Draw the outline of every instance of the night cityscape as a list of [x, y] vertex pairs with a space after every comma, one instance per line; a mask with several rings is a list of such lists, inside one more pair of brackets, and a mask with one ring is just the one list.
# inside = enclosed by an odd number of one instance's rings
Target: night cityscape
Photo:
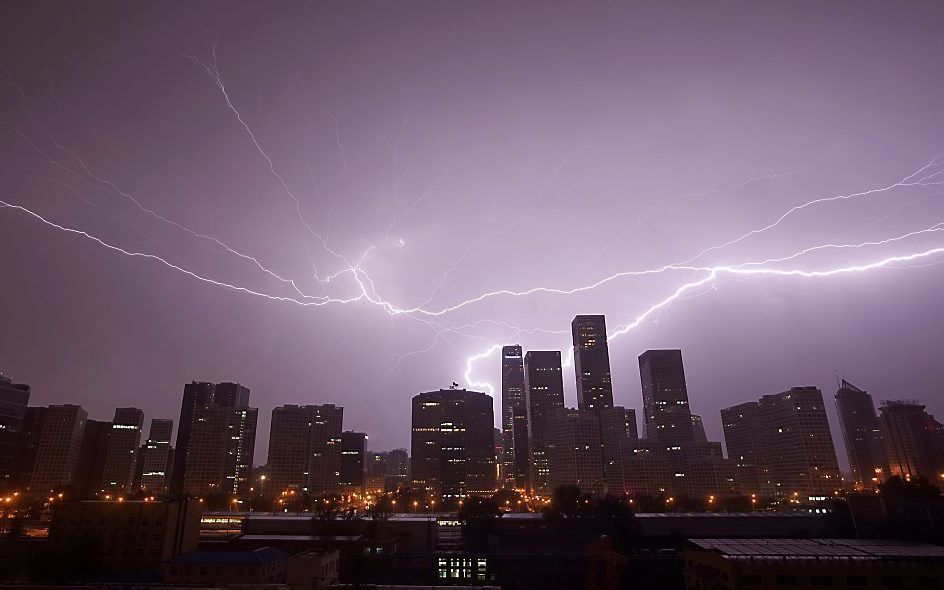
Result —
[[0, 20], [0, 555], [0, 588], [305, 590], [576, 589], [944, 588], [944, 320], [939, 263], [944, 262], [944, 34], [944, 5], [724, 3], [216, 3], [187, 4], [12, 2]]

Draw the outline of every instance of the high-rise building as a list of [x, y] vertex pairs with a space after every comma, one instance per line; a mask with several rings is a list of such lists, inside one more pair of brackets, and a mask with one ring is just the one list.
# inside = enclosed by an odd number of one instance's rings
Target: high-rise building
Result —
[[24, 419], [30, 396], [30, 385], [13, 383], [12, 379], [0, 375], [0, 491], [14, 484], [17, 468], [17, 459], [22, 442]]
[[560, 351], [530, 351], [525, 355], [524, 362], [525, 386], [530, 458], [530, 472], [529, 483], [533, 492], [539, 495], [546, 495], [550, 493], [548, 463], [545, 438], [546, 426], [546, 416], [551, 409], [564, 407], [564, 397]]
[[635, 413], [633, 409], [616, 406], [611, 408], [604, 408], [599, 411], [600, 433], [602, 448], [603, 470], [606, 487], [606, 492], [613, 494], [622, 494], [628, 491], [627, 485], [630, 479], [629, 471], [635, 456], [635, 451], [639, 443]]
[[194, 495], [221, 494], [238, 495], [248, 492], [255, 440], [258, 409], [248, 407], [250, 390], [237, 383], [221, 383], [193, 382], [185, 386], [181, 409], [171, 480], [171, 490]]
[[725, 443], [729, 460], [734, 464], [735, 478], [740, 492], [746, 494], [769, 493], [767, 482], [765, 448], [762, 440], [763, 432], [759, 402], [747, 402], [720, 410]]
[[648, 350], [639, 356], [639, 362], [643, 401], [645, 437], [650, 441], [659, 445], [670, 454], [682, 454], [694, 445], [694, 434], [681, 350]]
[[137, 453], [141, 442], [141, 432], [144, 421], [144, 414], [142, 410], [132, 407], [116, 408], [108, 440], [104, 462], [102, 488], [107, 491], [118, 491], [128, 489], [132, 487], [134, 479]]
[[529, 459], [527, 424], [527, 401], [525, 393], [524, 371], [522, 350], [520, 345], [502, 347], [502, 441], [503, 453], [502, 462], [503, 480], [502, 484], [505, 489], [526, 489], [528, 484]]
[[759, 401], [762, 429], [762, 438], [773, 494], [780, 496], [822, 496], [831, 495], [842, 487], [842, 482], [822, 394], [816, 386], [794, 387], [782, 393], [763, 396]]
[[27, 488], [30, 483], [35, 465], [39, 442], [46, 411], [46, 407], [27, 407], [24, 416], [17, 453], [15, 472], [15, 485], [19, 488]]
[[295, 490], [307, 492], [315, 496], [339, 492], [340, 487], [340, 474], [342, 459], [342, 438], [343, 408], [332, 404], [318, 405], [285, 405], [273, 409], [269, 444], [268, 465], [269, 472], [267, 485], [273, 494]]
[[173, 419], [151, 419], [149, 434], [143, 449], [141, 459], [141, 475], [140, 484], [142, 489], [158, 494], [167, 492], [173, 467], [173, 449], [171, 445], [173, 428]]
[[106, 460], [112, 428], [112, 422], [94, 420], [88, 419], [86, 423], [79, 454], [73, 486], [78, 498], [90, 498], [95, 496], [103, 490], [104, 475]]
[[80, 406], [68, 405], [50, 405], [45, 410], [39, 435], [29, 488], [36, 493], [46, 493], [59, 490], [73, 483], [75, 475], [87, 417], [87, 413]]
[[843, 379], [835, 395], [835, 401], [852, 474], [857, 489], [874, 489], [883, 481], [888, 470], [881, 430], [871, 395]]
[[581, 410], [597, 410], [613, 407], [613, 395], [605, 320], [604, 315], [577, 315], [572, 322], [572, 334], [574, 350], [574, 362], [578, 405]]
[[562, 486], [575, 486], [585, 493], [599, 495], [604, 492], [603, 462], [599, 420], [597, 412], [587, 409], [581, 409], [557, 407], [549, 410], [547, 414], [546, 449], [548, 458], [549, 478], [549, 486], [552, 491]]
[[925, 411], [925, 406], [914, 400], [887, 400], [882, 402], [880, 409], [880, 421], [885, 451], [889, 467], [889, 475], [909, 479], [922, 476], [933, 482], [937, 481], [944, 470], [944, 448], [942, 448], [940, 434], [942, 427], [934, 418]]
[[184, 389], [178, 426], [174, 459], [174, 465], [177, 467], [172, 475], [170, 488], [173, 493], [180, 493], [183, 489], [184, 476], [187, 466], [187, 457], [190, 438], [194, 423], [196, 409], [201, 406], [213, 404], [216, 385], [208, 382], [198, 382], [194, 381], [185, 385]]
[[368, 437], [365, 433], [350, 431], [344, 431], [341, 435], [340, 487], [342, 491], [363, 493], [365, 483], [367, 444]]
[[493, 399], [488, 394], [461, 389], [448, 389], [417, 394], [412, 400], [412, 461], [411, 474], [413, 487], [424, 491], [433, 497], [461, 498], [473, 495], [492, 495], [496, 490], [496, 478]]

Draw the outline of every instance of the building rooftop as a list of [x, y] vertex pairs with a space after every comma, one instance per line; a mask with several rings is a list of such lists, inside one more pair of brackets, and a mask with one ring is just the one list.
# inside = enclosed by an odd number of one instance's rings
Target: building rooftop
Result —
[[822, 539], [758, 539], [754, 538], [734, 539], [690, 539], [689, 542], [699, 548], [716, 552], [731, 559], [805, 560], [900, 560], [931, 559], [938, 560], [944, 558], [944, 547], [918, 543], [908, 543], [891, 540]]
[[212, 565], [259, 565], [286, 560], [290, 555], [282, 550], [269, 547], [265, 547], [254, 550], [234, 551], [212, 551], [196, 550], [183, 553], [169, 560], [168, 563], [173, 564]]

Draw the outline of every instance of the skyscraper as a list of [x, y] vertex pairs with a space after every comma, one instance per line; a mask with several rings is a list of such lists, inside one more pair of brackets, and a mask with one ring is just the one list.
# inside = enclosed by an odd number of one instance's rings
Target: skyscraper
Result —
[[194, 381], [185, 385], [183, 395], [179, 420], [174, 459], [174, 463], [177, 468], [171, 476], [170, 490], [175, 493], [180, 493], [183, 488], [184, 474], [186, 470], [188, 449], [196, 411], [196, 407], [213, 404], [216, 385], [208, 382], [198, 382]]
[[645, 437], [671, 454], [681, 454], [694, 446], [694, 433], [681, 350], [648, 350], [639, 356], [639, 362], [643, 401]]
[[488, 394], [460, 389], [448, 389], [417, 394], [412, 400], [411, 476], [414, 488], [424, 491], [435, 499], [439, 497], [456, 499], [474, 495], [492, 495], [496, 490], [493, 400]]
[[15, 485], [20, 488], [25, 488], [29, 486], [35, 466], [36, 456], [39, 446], [40, 437], [46, 412], [46, 407], [27, 407], [24, 416], [22, 429], [20, 434], [16, 460], [15, 477]]
[[818, 496], [831, 495], [843, 486], [821, 391], [815, 386], [802, 387], [794, 387], [782, 393], [763, 396], [759, 401], [764, 452], [768, 462], [769, 476], [774, 494], [781, 496], [807, 495]]
[[906, 479], [922, 476], [933, 482], [937, 481], [944, 468], [944, 452], [940, 437], [941, 425], [925, 411], [925, 407], [916, 400], [888, 400], [882, 402], [880, 421], [890, 476], [896, 476]]
[[144, 412], [136, 407], [116, 408], [109, 435], [104, 462], [102, 481], [102, 489], [109, 491], [117, 491], [131, 488], [134, 480], [137, 451], [140, 445], [144, 416]]
[[883, 481], [888, 470], [881, 430], [872, 398], [867, 392], [842, 379], [840, 386], [835, 395], [835, 401], [843, 434], [843, 438], [856, 488], [861, 489], [874, 489]]
[[613, 397], [605, 320], [604, 315], [577, 315], [572, 322], [572, 332], [578, 408], [586, 410], [596, 410], [613, 407]]
[[30, 490], [36, 493], [46, 493], [59, 490], [73, 483], [75, 475], [87, 417], [87, 413], [78, 405], [51, 405], [46, 408], [43, 416], [41, 429], [39, 433], [31, 479], [29, 484]]
[[628, 491], [629, 473], [639, 441], [635, 413], [633, 409], [617, 406], [610, 408], [604, 408], [599, 411], [600, 433], [602, 448], [603, 471], [607, 492], [613, 494], [622, 494]]
[[221, 383], [191, 382], [184, 389], [174, 462], [174, 469], [171, 475], [172, 490], [194, 495], [217, 494], [237, 495], [248, 492], [248, 482], [252, 466], [258, 410], [247, 406], [251, 390], [237, 383]]
[[341, 450], [340, 485], [342, 492], [363, 492], [365, 483], [366, 467], [366, 449], [368, 436], [363, 432], [344, 431], [341, 435]]
[[22, 441], [22, 434], [24, 418], [30, 395], [30, 385], [13, 383], [11, 379], [0, 375], [0, 490], [13, 484], [17, 465], [17, 458]]
[[548, 459], [549, 487], [551, 491], [563, 486], [575, 486], [585, 493], [599, 495], [604, 492], [603, 461], [601, 454], [600, 426], [597, 412], [587, 409], [556, 407], [550, 409], [547, 414], [546, 449]]
[[112, 431], [112, 423], [107, 421], [101, 421], [89, 419], [86, 423], [79, 454], [74, 481], [75, 492], [80, 497], [91, 497], [97, 495], [103, 488], [105, 465], [108, 452], [109, 441]]
[[520, 345], [502, 347], [502, 422], [503, 472], [504, 476], [503, 487], [507, 489], [526, 489], [528, 485], [529, 457], [527, 425], [527, 411], [522, 350]]
[[549, 470], [545, 444], [546, 416], [552, 408], [564, 407], [564, 397], [560, 351], [530, 351], [525, 355], [524, 364], [525, 387], [528, 424], [530, 460], [530, 475], [529, 482], [534, 493], [545, 495], [550, 493], [548, 476]]
[[173, 466], [173, 449], [171, 445], [173, 426], [173, 420], [167, 419], [152, 419], [148, 436], [141, 458], [141, 487], [153, 493], [163, 493], [167, 491]]
[[340, 486], [340, 473], [342, 461], [342, 438], [343, 408], [332, 404], [317, 405], [285, 405], [273, 409], [268, 454], [268, 487], [273, 494], [294, 490], [307, 492], [315, 496], [339, 492]]
[[764, 454], [765, 450], [762, 438], [763, 432], [759, 402], [747, 402], [720, 410], [728, 458], [734, 463], [735, 479], [741, 492], [745, 494], [755, 493], [768, 493], [766, 470], [767, 459]]

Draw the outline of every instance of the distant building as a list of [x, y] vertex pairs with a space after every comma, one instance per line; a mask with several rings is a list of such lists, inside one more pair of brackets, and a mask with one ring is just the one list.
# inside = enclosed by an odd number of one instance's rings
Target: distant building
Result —
[[501, 388], [503, 448], [502, 465], [503, 479], [502, 486], [506, 489], [527, 489], [528, 481], [529, 459], [527, 423], [527, 401], [525, 390], [524, 369], [521, 345], [513, 345], [502, 347], [502, 383]]
[[843, 379], [834, 397], [839, 417], [845, 446], [849, 460], [856, 489], [874, 489], [885, 479], [888, 469], [881, 429], [871, 395]]
[[142, 410], [132, 407], [116, 408], [109, 435], [104, 462], [102, 481], [102, 489], [109, 491], [119, 491], [131, 488], [134, 482], [136, 459], [141, 440], [141, 433], [144, 421], [144, 414]]
[[638, 357], [639, 363], [643, 402], [645, 437], [652, 443], [658, 443], [671, 457], [679, 457], [694, 446], [694, 431], [689, 404], [689, 400], [681, 350], [648, 350]]
[[363, 492], [365, 487], [367, 443], [368, 436], [364, 433], [349, 431], [344, 431], [341, 435], [340, 485], [342, 492]]
[[551, 409], [564, 407], [564, 397], [560, 351], [529, 351], [524, 359], [525, 386], [528, 420], [529, 446], [531, 460], [529, 481], [533, 494], [546, 495], [550, 493], [549, 482], [549, 471], [545, 440], [546, 418]]
[[60, 490], [72, 484], [74, 480], [87, 418], [87, 413], [78, 405], [50, 405], [45, 409], [39, 434], [29, 487], [32, 492], [42, 494]]
[[762, 428], [762, 437], [771, 486], [774, 494], [780, 496], [827, 496], [842, 488], [842, 482], [821, 390], [815, 387], [794, 387], [782, 393], [764, 396], [759, 400]]
[[422, 393], [412, 398], [412, 461], [411, 474], [413, 487], [436, 497], [461, 498], [473, 495], [492, 495], [496, 490], [496, 472], [493, 425], [494, 421], [492, 398], [486, 394], [462, 389], [451, 389]]
[[765, 447], [762, 440], [763, 432], [760, 405], [757, 401], [744, 403], [720, 410], [725, 443], [729, 460], [734, 463], [735, 477], [739, 491], [744, 494], [768, 493], [767, 482], [767, 459], [765, 455]]
[[167, 419], [152, 419], [148, 436], [141, 455], [141, 477], [140, 482], [141, 488], [152, 493], [161, 494], [167, 492], [173, 467], [174, 450], [171, 445], [173, 429], [173, 420]]
[[599, 410], [600, 434], [602, 449], [603, 471], [607, 492], [615, 495], [626, 493], [629, 489], [628, 484], [636, 449], [639, 443], [635, 413], [633, 409], [616, 406], [611, 408], [607, 408]]
[[922, 476], [933, 482], [937, 482], [944, 471], [944, 447], [941, 443], [942, 425], [925, 411], [925, 406], [914, 400], [890, 400], [882, 402], [880, 421], [890, 476], [897, 476], [906, 479]]
[[48, 543], [51, 548], [64, 547], [68, 548], [83, 542], [96, 542], [102, 545], [102, 566], [107, 573], [154, 571], [165, 561], [183, 552], [197, 549], [202, 509], [196, 499], [170, 502], [124, 501], [74, 501], [60, 504], [50, 525]]
[[338, 492], [340, 488], [340, 473], [342, 461], [342, 436], [343, 408], [332, 404], [318, 405], [285, 405], [273, 409], [269, 445], [267, 486], [272, 494], [295, 490], [304, 491], [316, 496]]
[[103, 490], [104, 474], [106, 460], [112, 428], [112, 422], [93, 420], [86, 420], [85, 429], [81, 444], [74, 482], [74, 489], [79, 499], [93, 497]]
[[594, 410], [556, 407], [549, 410], [546, 417], [547, 428], [545, 441], [548, 459], [549, 475], [549, 487], [551, 491], [563, 486], [577, 486], [582, 492], [600, 496], [604, 491], [603, 465], [599, 418]]
[[613, 395], [605, 320], [604, 315], [577, 315], [572, 322], [572, 331], [578, 407], [585, 410], [597, 410], [613, 407]]
[[24, 420], [30, 397], [30, 385], [14, 383], [10, 379], [0, 374], [0, 490], [14, 484], [17, 472], [17, 466], [23, 435]]
[[37, 452], [39, 447], [40, 436], [46, 411], [46, 407], [27, 407], [24, 414], [23, 424], [19, 439], [16, 461], [15, 474], [15, 485], [21, 489], [25, 489], [29, 486], [35, 466]]
[[385, 489], [389, 491], [394, 491], [400, 487], [409, 485], [411, 477], [410, 472], [411, 463], [408, 449], [398, 448], [390, 451], [386, 455], [386, 461], [387, 473], [385, 483]]
[[190, 439], [195, 419], [195, 415], [198, 407], [213, 404], [216, 385], [208, 382], [194, 382], [185, 385], [182, 400], [176, 442], [174, 463], [177, 467], [171, 478], [171, 492], [176, 493], [182, 492], [184, 483], [184, 475], [187, 468], [187, 457]]

